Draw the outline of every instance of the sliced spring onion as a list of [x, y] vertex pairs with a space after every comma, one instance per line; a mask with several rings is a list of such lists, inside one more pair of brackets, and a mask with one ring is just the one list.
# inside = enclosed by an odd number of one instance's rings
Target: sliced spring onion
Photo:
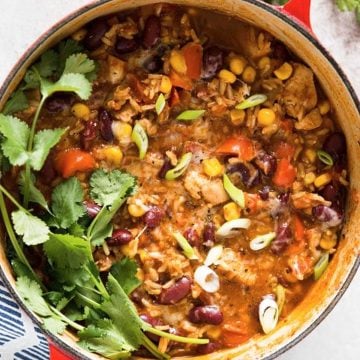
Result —
[[274, 330], [278, 322], [279, 315], [279, 311], [277, 303], [273, 298], [272, 296], [268, 296], [264, 297], [259, 306], [259, 317], [260, 323], [265, 334], [267, 334]]
[[193, 248], [182, 234], [178, 232], [177, 232], [173, 234], [175, 235], [174, 236], [179, 245], [182, 249], [184, 254], [188, 259], [193, 260], [198, 260], [198, 257]]
[[202, 116], [205, 112], [205, 110], [187, 110], [178, 115], [176, 119], [178, 120], [189, 121], [194, 120]]
[[156, 102], [155, 105], [155, 109], [157, 114], [160, 115], [160, 114], [163, 110], [166, 104], [166, 101], [164, 95], [161, 93], [158, 97]]
[[223, 185], [225, 190], [228, 194], [232, 200], [240, 206], [240, 208], [245, 208], [245, 199], [244, 192], [233, 184], [230, 179], [226, 174], [224, 174], [223, 179]]
[[284, 305], [285, 304], [286, 296], [285, 289], [282, 285], [278, 284], [276, 288], [276, 301], [278, 305], [279, 313], [279, 317], [281, 313]]
[[196, 270], [194, 274], [194, 279], [197, 284], [205, 291], [209, 293], [213, 293], [219, 290], [220, 286], [220, 283], [218, 275], [211, 269], [207, 266], [203, 265], [200, 265]]
[[216, 231], [216, 235], [224, 238], [231, 237], [237, 235], [240, 229], [248, 229], [251, 223], [252, 222], [248, 219], [244, 218], [240, 218], [238, 219], [232, 220], [225, 223]]
[[134, 126], [131, 136], [131, 140], [134, 141], [137, 146], [139, 150], [139, 158], [142, 159], [145, 157], [148, 147], [148, 138], [146, 133], [143, 127], [138, 123]]
[[326, 253], [322, 255], [319, 260], [316, 264], [314, 268], [314, 279], [317, 280], [319, 279], [326, 269], [328, 265], [329, 261], [329, 253]]
[[190, 151], [189, 153], [185, 153], [181, 158], [176, 166], [172, 169], [167, 171], [165, 175], [165, 179], [168, 180], [173, 180], [180, 176], [185, 172], [191, 161], [192, 157], [192, 153]]
[[243, 101], [236, 106], [236, 109], [244, 109], [242, 110], [249, 108], [259, 105], [263, 103], [267, 100], [267, 96], [263, 94], [254, 94]]
[[208, 253], [204, 263], [205, 266], [210, 266], [214, 264], [216, 265], [217, 262], [221, 256], [223, 252], [223, 246], [221, 245], [215, 245], [217, 246], [212, 247]]
[[250, 246], [251, 250], [256, 251], [262, 250], [263, 249], [270, 245], [271, 241], [275, 239], [276, 235], [276, 233], [275, 232], [271, 232], [269, 233], [257, 236], [253, 239], [250, 242]]
[[318, 158], [325, 164], [329, 166], [333, 166], [334, 163], [333, 159], [330, 154], [322, 150], [318, 150], [317, 153]]

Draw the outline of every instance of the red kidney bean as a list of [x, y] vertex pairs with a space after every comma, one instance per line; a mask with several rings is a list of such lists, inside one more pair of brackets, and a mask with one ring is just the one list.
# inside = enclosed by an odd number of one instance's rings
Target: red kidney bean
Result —
[[127, 54], [134, 51], [138, 49], [139, 45], [136, 39], [135, 38], [131, 39], [126, 38], [124, 37], [118, 36], [114, 48], [117, 55], [120, 55]]
[[213, 46], [205, 49], [203, 53], [203, 61], [202, 78], [207, 79], [213, 78], [217, 73], [223, 66], [224, 60], [224, 52], [219, 48], [215, 46]]
[[145, 23], [142, 42], [144, 47], [148, 49], [149, 48], [153, 47], [158, 41], [160, 37], [161, 26], [160, 21], [158, 17], [154, 15], [150, 15], [147, 19]]
[[[160, 320], [153, 317], [147, 314], [141, 314], [139, 317], [145, 322], [152, 326], [153, 327], [158, 326], [162, 324]], [[160, 339], [161, 338], [157, 335], [147, 332], [146, 331], [146, 335], [153, 341], [157, 343]]]
[[82, 147], [87, 151], [90, 147], [91, 143], [97, 136], [98, 129], [98, 125], [97, 121], [92, 120], [85, 122], [85, 127], [83, 131], [81, 132], [80, 136], [80, 140]]
[[91, 219], [95, 218], [98, 213], [100, 212], [101, 208], [101, 206], [100, 206], [94, 202], [87, 200], [83, 202], [87, 212], [87, 214]]
[[283, 43], [279, 41], [276, 41], [272, 43], [273, 55], [274, 58], [279, 59], [284, 61], [290, 58], [290, 54], [287, 48]]
[[220, 349], [220, 344], [215, 342], [208, 342], [210, 343], [198, 345], [197, 348], [197, 353], [204, 355], [207, 354], [214, 352]]
[[161, 58], [158, 56], [154, 56], [146, 60], [143, 67], [150, 73], [157, 73], [161, 71], [163, 66], [163, 62]]
[[268, 176], [272, 176], [275, 172], [277, 167], [277, 163], [276, 158], [272, 155], [268, 154], [264, 151], [261, 151], [257, 156], [255, 163], [260, 170], [261, 170], [264, 175]]
[[175, 304], [184, 298], [190, 293], [191, 289], [191, 281], [188, 277], [184, 276], [183, 277], [177, 280], [172, 286], [168, 288], [163, 290], [159, 297], [159, 302], [160, 304], [169, 305]]
[[207, 247], [212, 247], [215, 243], [215, 233], [216, 229], [214, 224], [213, 222], [209, 222], [205, 224], [205, 225], [203, 233], [203, 241], [204, 239], [203, 245]]
[[117, 246], [124, 245], [130, 242], [133, 238], [133, 237], [130, 231], [126, 229], [118, 229], [114, 231], [111, 237], [107, 239], [107, 243], [112, 246]]
[[164, 159], [164, 163], [160, 170], [158, 174], [159, 178], [164, 179], [166, 174], [168, 170], [172, 169], [173, 167], [169, 158], [166, 156]]
[[89, 50], [91, 51], [97, 49], [102, 43], [101, 39], [109, 29], [109, 25], [107, 23], [105, 19], [96, 19], [96, 20], [92, 22], [88, 25], [88, 29], [87, 33], [83, 42], [85, 47]]
[[144, 214], [144, 221], [146, 225], [150, 228], [154, 228], [158, 226], [159, 226], [160, 223], [165, 214], [163, 210], [158, 207], [154, 206]]
[[61, 92], [53, 95], [48, 98], [45, 103], [45, 107], [48, 111], [52, 113], [56, 113], [65, 110], [65, 109], [70, 107], [73, 97], [73, 95], [68, 93], [61, 93]]
[[288, 246], [292, 241], [293, 237], [292, 231], [289, 224], [290, 223], [284, 222], [280, 224], [279, 224], [276, 230], [276, 237], [272, 243], [271, 244], [271, 251], [276, 254], [281, 254]]
[[258, 192], [261, 199], [265, 201], [269, 199], [269, 197], [270, 187], [266, 185], [266, 187], [265, 185], [262, 189], [261, 188]]
[[193, 228], [189, 228], [184, 232], [184, 236], [188, 241], [191, 246], [198, 247], [200, 246], [200, 238], [198, 232]]
[[100, 126], [100, 133], [102, 137], [105, 141], [110, 142], [113, 140], [112, 123], [113, 122], [112, 118], [110, 114], [107, 110], [103, 109], [99, 110], [98, 118]]
[[218, 306], [210, 305], [206, 305], [208, 306], [197, 306], [191, 309], [189, 315], [189, 320], [194, 323], [198, 324], [203, 323], [215, 325], [219, 325], [223, 320], [223, 315]]
[[238, 164], [232, 164], [227, 167], [227, 171], [230, 173], [236, 173], [239, 175], [241, 180], [243, 184], [246, 188], [250, 188], [258, 185], [261, 181], [260, 173], [255, 167], [250, 164], [236, 163]]
[[345, 137], [342, 133], [338, 132], [337, 132], [330, 134], [325, 140], [322, 149], [331, 155], [335, 161], [338, 161], [342, 156], [346, 155], [346, 141]]
[[340, 225], [342, 221], [342, 215], [337, 211], [333, 208], [323, 205], [318, 205], [312, 209], [312, 213], [315, 218], [319, 221], [323, 222], [324, 223], [329, 227], [334, 227]]
[[53, 160], [51, 157], [48, 157], [43, 166], [40, 172], [41, 176], [40, 177], [41, 182], [46, 183], [44, 184], [49, 184], [55, 179], [57, 175], [54, 167]]

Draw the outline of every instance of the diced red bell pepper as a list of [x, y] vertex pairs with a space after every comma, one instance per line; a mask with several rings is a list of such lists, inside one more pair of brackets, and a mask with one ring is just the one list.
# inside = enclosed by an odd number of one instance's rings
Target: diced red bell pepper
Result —
[[202, 46], [199, 44], [192, 42], [185, 45], [182, 50], [185, 60], [187, 68], [187, 73], [186, 73], [189, 78], [193, 80], [197, 80], [200, 78], [202, 65]]
[[216, 151], [217, 154], [222, 155], [236, 155], [243, 161], [248, 161], [252, 160], [255, 156], [255, 151], [253, 142], [245, 136], [239, 135], [241, 136], [233, 137], [228, 139], [221, 145], [220, 145]]
[[190, 78], [185, 75], [180, 75], [174, 71], [172, 70], [169, 75], [169, 77], [173, 86], [181, 88], [185, 90], [191, 90], [192, 88], [192, 83]]
[[292, 145], [285, 142], [279, 142], [275, 147], [275, 154], [278, 159], [283, 159], [281, 158], [290, 159], [288, 160], [292, 159], [295, 153], [295, 147]]
[[281, 187], [287, 188], [291, 187], [294, 182], [296, 178], [296, 170], [294, 166], [292, 165], [288, 159], [283, 158], [277, 163], [277, 168], [274, 175], [272, 179], [273, 182], [276, 186]]

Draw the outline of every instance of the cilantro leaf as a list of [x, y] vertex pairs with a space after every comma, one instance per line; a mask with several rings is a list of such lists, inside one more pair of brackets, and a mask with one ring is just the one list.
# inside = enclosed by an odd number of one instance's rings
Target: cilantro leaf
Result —
[[76, 237], [66, 234], [50, 234], [50, 239], [44, 245], [44, 249], [49, 261], [55, 268], [69, 271], [82, 268], [84, 266], [90, 261], [92, 261], [92, 254], [91, 247], [88, 241], [82, 238]]
[[5, 138], [2, 142], [2, 150], [4, 154], [9, 160], [12, 165], [23, 165], [28, 159], [28, 154], [26, 150], [29, 136], [30, 130], [26, 123], [13, 116], [0, 114], [0, 132]]
[[65, 40], [60, 42], [57, 48], [57, 49], [59, 56], [59, 68], [58, 70], [60, 75], [63, 72], [67, 58], [74, 54], [81, 52], [83, 49], [82, 45], [78, 42], [72, 39], [67, 39]]
[[74, 73], [81, 74], [85, 74], [93, 72], [95, 69], [95, 63], [93, 60], [89, 59], [87, 55], [83, 53], [79, 53], [71, 55], [67, 58], [64, 69], [63, 74]]
[[[35, 177], [32, 173], [30, 177], [29, 190], [29, 200], [30, 202], [39, 204], [42, 207], [49, 212], [50, 212], [47, 202], [44, 196], [40, 190], [35, 186]], [[21, 193], [24, 194], [25, 178], [25, 173], [23, 170], [20, 174], [18, 181]]]
[[32, 67], [26, 71], [24, 78], [24, 82], [25, 84], [21, 86], [22, 91], [23, 90], [32, 89], [38, 88], [40, 86], [40, 82], [39, 78], [38, 73], [35, 67]]
[[44, 328], [52, 332], [61, 334], [65, 331], [66, 325], [51, 309], [43, 297], [42, 291], [38, 283], [26, 277], [19, 277], [16, 282], [16, 287], [18, 292], [25, 303], [33, 312], [42, 318]]
[[86, 100], [90, 97], [92, 89], [92, 85], [83, 74], [65, 73], [67, 74], [63, 74], [57, 82], [53, 83], [45, 79], [41, 79], [41, 91], [43, 98], [47, 98], [56, 92], [73, 92], [77, 94], [81, 99]]
[[90, 194], [91, 198], [98, 204], [102, 206], [108, 206], [113, 204], [121, 195], [122, 189], [126, 188], [128, 183], [132, 183], [134, 178], [129, 174], [118, 170], [114, 170], [110, 172], [107, 172], [102, 169], [94, 171], [90, 179], [90, 188], [91, 186]]
[[101, 245], [106, 237], [111, 236], [112, 229], [111, 220], [126, 200], [127, 197], [133, 194], [136, 190], [136, 179], [131, 175], [125, 172], [118, 170], [114, 170], [110, 172], [106, 172], [102, 170], [97, 170], [92, 175], [90, 179], [90, 193], [93, 200], [99, 204], [104, 206], [94, 219], [90, 225], [87, 232], [87, 237], [93, 245]]
[[61, 138], [68, 129], [62, 129], [56, 128], [58, 129], [50, 129], [38, 131], [35, 135], [34, 140], [34, 146], [33, 150], [31, 154], [31, 160], [30, 158], [31, 165], [34, 170], [38, 171], [42, 168], [49, 153], [52, 148], [59, 142]]
[[114, 325], [109, 319], [102, 319], [104, 320], [99, 320], [94, 324], [89, 325], [86, 329], [78, 333], [81, 340], [78, 345], [89, 351], [98, 353], [109, 359], [118, 359], [130, 357], [130, 351], [134, 350], [126, 344]]
[[48, 305], [42, 296], [43, 294], [39, 284], [32, 280], [26, 277], [19, 277], [16, 282], [16, 287], [21, 297], [27, 306], [35, 313], [40, 316], [46, 317], [47, 316], [52, 316], [52, 312]]
[[23, 90], [21, 89], [17, 89], [12, 95], [6, 103], [4, 108], [3, 110], [3, 114], [8, 115], [16, 112], [21, 111], [27, 108], [29, 103], [27, 98]]
[[14, 229], [17, 234], [23, 236], [23, 240], [25, 244], [29, 246], [44, 243], [49, 239], [49, 229], [45, 222], [38, 218], [22, 210], [18, 210], [11, 213], [14, 226]]
[[84, 196], [82, 188], [80, 182], [76, 177], [72, 177], [56, 186], [52, 193], [52, 203], [51, 208], [54, 215], [54, 225], [64, 229], [68, 228], [72, 225], [81, 217], [85, 214], [85, 209], [83, 205]]
[[133, 260], [127, 257], [125, 257], [120, 261], [116, 263], [112, 266], [110, 271], [111, 273], [121, 286], [125, 293], [128, 295], [140, 285], [141, 281], [136, 276], [138, 268], [136, 261]]
[[50, 77], [55, 74], [58, 69], [59, 65], [59, 56], [58, 54], [55, 50], [51, 49], [47, 51], [41, 56], [40, 60], [35, 66], [39, 73], [41, 77], [47, 78]]
[[[137, 313], [136, 309], [122, 288], [113, 275], [109, 274], [108, 278], [107, 287], [110, 295], [110, 299], [104, 301], [101, 308], [110, 318], [113, 322], [119, 333], [126, 343], [134, 350], [139, 348], [143, 341], [143, 334], [141, 328], [142, 322]], [[121, 307], [121, 311], [117, 310]]]

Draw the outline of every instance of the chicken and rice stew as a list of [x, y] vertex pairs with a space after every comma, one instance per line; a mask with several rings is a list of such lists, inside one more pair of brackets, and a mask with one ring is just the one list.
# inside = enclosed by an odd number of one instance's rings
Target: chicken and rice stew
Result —
[[[197, 9], [160, 4], [96, 19], [45, 53], [30, 68], [0, 114], [1, 160], [0, 210], [7, 233], [7, 252], [17, 278], [17, 290], [25, 302], [42, 321], [44, 328], [61, 335], [67, 328], [79, 337], [79, 346], [112, 359], [138, 355], [164, 359], [175, 356], [203, 354], [238, 345], [255, 336], [272, 332], [305, 296], [310, 286], [322, 275], [336, 249], [342, 224], [348, 183], [345, 138], [334, 121], [332, 110], [311, 69], [268, 33], [236, 20]], [[237, 46], [220, 41], [216, 21], [237, 25]]]

